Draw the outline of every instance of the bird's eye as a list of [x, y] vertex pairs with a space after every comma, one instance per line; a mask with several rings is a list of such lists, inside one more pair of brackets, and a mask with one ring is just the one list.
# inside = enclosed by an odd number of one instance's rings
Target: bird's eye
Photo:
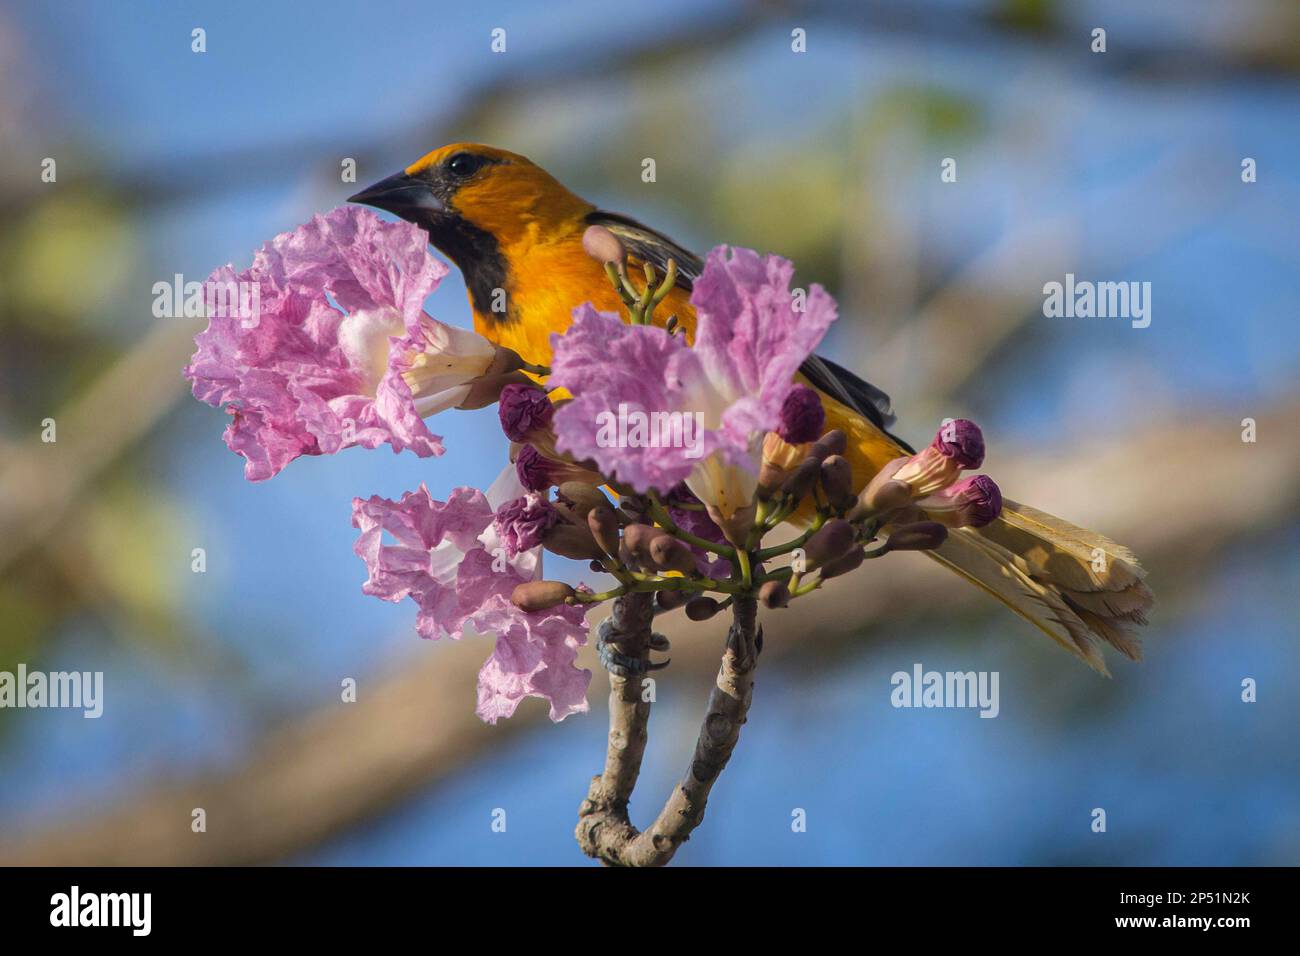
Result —
[[470, 176], [480, 168], [485, 162], [483, 158], [467, 152], [460, 152], [449, 158], [446, 163], [447, 170], [454, 175], [462, 178]]

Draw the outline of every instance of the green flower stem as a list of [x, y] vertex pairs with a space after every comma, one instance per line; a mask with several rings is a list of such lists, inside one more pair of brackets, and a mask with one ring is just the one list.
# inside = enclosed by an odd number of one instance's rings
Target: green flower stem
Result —
[[711, 541], [699, 537], [683, 530], [673, 521], [666, 508], [655, 493], [651, 491], [649, 498], [651, 516], [663, 529], [686, 543], [710, 552], [726, 557], [734, 563], [736, 562], [736, 548], [725, 543]]
[[767, 528], [774, 528], [785, 521], [794, 511], [797, 505], [798, 501], [783, 501], [768, 515]]
[[638, 582], [637, 590], [655, 590], [716, 591], [721, 593], [732, 594], [741, 593], [741, 588], [733, 583], [705, 577], [693, 578], [681, 577], [679, 578], [656, 578]]
[[825, 523], [827, 517], [823, 514], [818, 514], [805, 532], [788, 542], [761, 550], [756, 553], [757, 560], [761, 562], [792, 551], [803, 546]]
[[625, 270], [621, 270], [613, 263], [605, 263], [606, 274], [610, 282], [623, 301], [625, 306], [630, 310], [637, 304], [639, 294], [626, 275]]
[[670, 293], [676, 284], [677, 274], [677, 263], [671, 258], [667, 260], [663, 281], [653, 294], [651, 310], [657, 307]]
[[728, 581], [723, 581], [707, 577], [663, 577], [658, 575], [628, 570], [623, 573], [627, 592], [668, 591], [716, 591], [720, 593], [733, 594], [740, 592], [740, 587]]
[[628, 588], [623, 585], [618, 587], [604, 592], [587, 592], [577, 591], [573, 596], [573, 600], [579, 603], [593, 604], [619, 597], [626, 593]]
[[743, 549], [739, 549], [736, 554], [738, 568], [742, 585], [745, 590], [751, 589], [753, 582], [752, 572], [749, 552]]
[[633, 317], [635, 322], [641, 324], [649, 324], [653, 309], [653, 302], [655, 291], [655, 283], [656, 275], [653, 266], [647, 262], [644, 266], [645, 286], [633, 309]]
[[822, 583], [820, 578], [815, 579], [791, 589], [791, 599], [808, 594], [821, 587]]

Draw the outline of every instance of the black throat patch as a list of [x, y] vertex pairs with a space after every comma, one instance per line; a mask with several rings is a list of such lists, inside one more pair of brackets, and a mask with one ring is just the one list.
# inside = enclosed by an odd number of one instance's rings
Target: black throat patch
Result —
[[433, 216], [420, 223], [429, 235], [431, 243], [446, 255], [462, 273], [473, 307], [480, 317], [496, 325], [503, 325], [516, 321], [508, 302], [508, 267], [495, 236], [456, 216]]

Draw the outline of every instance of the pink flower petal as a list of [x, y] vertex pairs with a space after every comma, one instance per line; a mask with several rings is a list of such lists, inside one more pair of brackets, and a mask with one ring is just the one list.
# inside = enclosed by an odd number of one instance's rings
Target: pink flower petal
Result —
[[384, 223], [366, 209], [339, 208], [269, 242], [255, 255], [252, 267], [239, 273], [228, 265], [213, 272], [208, 281], [246, 283], [258, 288], [257, 315], [220, 314], [209, 316], [209, 326], [196, 337], [197, 350], [185, 372], [199, 400], [232, 410], [235, 418], [225, 435], [228, 446], [246, 459], [245, 476], [252, 481], [268, 479], [299, 455], [329, 454], [353, 445], [373, 448], [384, 442], [424, 457], [443, 454], [441, 439], [428, 430], [399, 371], [381, 357], [378, 366], [357, 344], [372, 341], [382, 353], [389, 336], [414, 335], [434, 321], [423, 313], [423, 302], [448, 269], [428, 253], [426, 233], [409, 223]]

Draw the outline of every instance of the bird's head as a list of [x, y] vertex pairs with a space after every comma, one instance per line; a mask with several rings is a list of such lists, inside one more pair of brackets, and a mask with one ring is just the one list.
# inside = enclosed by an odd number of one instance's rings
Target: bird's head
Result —
[[393, 213], [426, 229], [432, 242], [459, 263], [489, 236], [499, 248], [534, 234], [565, 225], [586, 215], [593, 208], [524, 156], [490, 146], [468, 143], [454, 143], [430, 152], [410, 166], [350, 197], [348, 201], [370, 205]]

